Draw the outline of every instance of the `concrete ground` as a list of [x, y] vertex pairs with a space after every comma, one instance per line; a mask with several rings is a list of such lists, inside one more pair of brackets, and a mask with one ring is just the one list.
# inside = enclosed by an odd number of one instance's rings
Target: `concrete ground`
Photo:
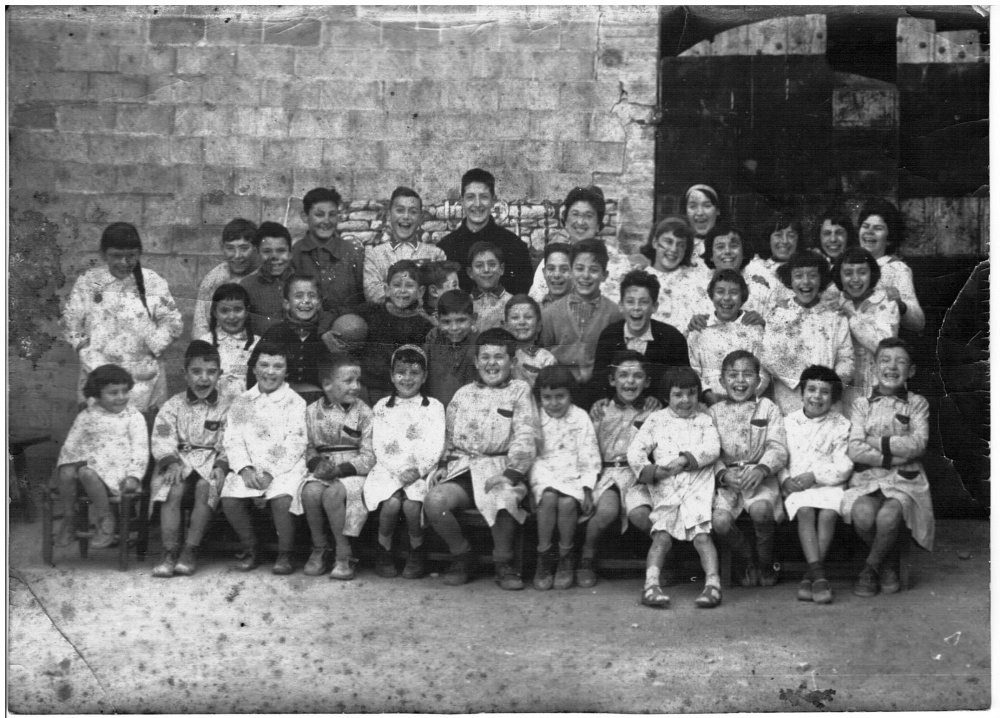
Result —
[[485, 574], [465, 587], [448, 588], [436, 576], [414, 581], [380, 579], [364, 564], [355, 582], [345, 583], [303, 576], [275, 577], [264, 567], [248, 575], [231, 571], [227, 555], [207, 556], [194, 578], [153, 579], [150, 559], [120, 573], [113, 550], [94, 551], [83, 561], [74, 548], [57, 550], [55, 568], [40, 563], [40, 522], [11, 525], [9, 562], [8, 709], [17, 713], [468, 712], [685, 712], [984, 709], [990, 707], [989, 525], [981, 521], [940, 521], [936, 553], [919, 555], [913, 590], [866, 600], [852, 596], [848, 580], [834, 580], [835, 602], [826, 607], [795, 601], [796, 576], [788, 576], [774, 589], [728, 589], [722, 607], [707, 612], [692, 605], [700, 586], [687, 582], [669, 590], [673, 603], [667, 611], [639, 605], [642, 578], [637, 574], [603, 580], [591, 590], [501, 592]]

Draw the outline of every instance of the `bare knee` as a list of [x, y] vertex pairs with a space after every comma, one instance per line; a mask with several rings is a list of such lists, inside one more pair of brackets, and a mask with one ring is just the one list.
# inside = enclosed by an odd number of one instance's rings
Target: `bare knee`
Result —
[[715, 532], [723, 535], [727, 535], [734, 529], [735, 521], [731, 513], [727, 511], [715, 511], [712, 515], [712, 525]]
[[578, 510], [579, 504], [575, 498], [568, 496], [558, 496], [558, 507], [560, 513], [572, 512]]
[[451, 512], [455, 507], [455, 503], [447, 493], [438, 487], [434, 487], [425, 497], [424, 506], [427, 513], [428, 517], [436, 517]]
[[874, 501], [868, 497], [860, 497], [854, 504], [851, 511], [851, 515], [852, 521], [858, 528], [866, 530], [870, 529], [874, 524], [878, 508]]
[[892, 528], [897, 527], [902, 520], [903, 516], [902, 504], [895, 500], [886, 500], [880, 508], [876, 517], [876, 522], [879, 527]]
[[559, 504], [559, 497], [557, 493], [550, 489], [544, 490], [540, 499], [539, 500], [538, 505], [541, 510], [543, 508], [549, 510], [553, 509]]
[[799, 524], [812, 525], [815, 523], [815, 510], [811, 507], [800, 507], [797, 512], [797, 521]]
[[317, 504], [321, 503], [326, 486], [318, 481], [310, 481], [303, 486], [302, 493], [302, 499], [303, 503], [312, 504]]
[[195, 489], [195, 501], [200, 504], [207, 504], [210, 492], [210, 488], [208, 482], [202, 479], [197, 482]]
[[171, 486], [165, 503], [171, 507], [179, 507], [183, 499], [185, 486], [182, 482]]
[[758, 501], [753, 504], [747, 509], [752, 521], [755, 525], [764, 524], [774, 524], [774, 509], [773, 504], [769, 501]]

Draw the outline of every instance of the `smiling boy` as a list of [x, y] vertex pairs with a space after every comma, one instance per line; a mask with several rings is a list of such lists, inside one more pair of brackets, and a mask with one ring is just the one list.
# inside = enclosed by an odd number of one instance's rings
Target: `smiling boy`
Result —
[[337, 315], [345, 313], [360, 306], [364, 300], [364, 276], [365, 248], [356, 238], [349, 236], [341, 237], [336, 230], [340, 215], [342, 199], [336, 188], [313, 188], [304, 196], [302, 217], [308, 228], [305, 236], [295, 244], [291, 259], [292, 266], [296, 274], [316, 277], [323, 301], [323, 308]]
[[574, 286], [572, 292], [544, 309], [539, 344], [551, 351], [559, 363], [570, 367], [578, 381], [582, 383], [589, 381], [593, 373], [595, 353], [601, 333], [610, 323], [622, 320], [622, 314], [618, 306], [601, 295], [601, 284], [607, 277], [608, 251], [602, 240], [591, 239], [579, 242], [573, 246], [571, 252]]
[[487, 242], [476, 242], [469, 251], [469, 265], [466, 272], [476, 285], [471, 294], [477, 319], [475, 328], [479, 331], [501, 326], [504, 321], [504, 311], [507, 303], [513, 296], [499, 283], [505, 272], [503, 252], [498, 247]]
[[594, 373], [590, 383], [592, 399], [612, 395], [608, 392], [611, 358], [615, 353], [632, 349], [643, 356], [649, 375], [651, 386], [658, 386], [663, 374], [669, 366], [690, 366], [688, 346], [683, 334], [670, 325], [651, 318], [657, 309], [660, 284], [656, 276], [641, 270], [633, 270], [624, 276], [621, 283], [619, 308], [624, 318], [611, 323], [600, 333], [594, 359]]
[[418, 193], [409, 187], [399, 186], [393, 192], [389, 201], [387, 220], [390, 240], [366, 249], [364, 259], [364, 290], [366, 301], [379, 302], [385, 297], [385, 280], [388, 269], [397, 261], [409, 259], [419, 263], [445, 260], [445, 253], [436, 245], [421, 241], [422, 201]]
[[224, 228], [222, 233], [221, 244], [225, 261], [213, 268], [204, 278], [199, 286], [192, 326], [192, 339], [208, 334], [212, 297], [216, 289], [224, 283], [237, 282], [258, 268], [260, 260], [254, 241], [257, 226], [249, 220], [238, 218], [229, 222]]
[[250, 296], [249, 315], [248, 319], [252, 332], [260, 337], [271, 326], [281, 320], [284, 310], [283, 286], [286, 280], [294, 273], [290, 263], [292, 246], [291, 235], [287, 228], [277, 222], [264, 222], [257, 228], [253, 242], [261, 258], [261, 266], [239, 282], [247, 291]]
[[428, 363], [427, 394], [447, 406], [457, 390], [477, 377], [475, 341], [478, 335], [474, 330], [476, 315], [472, 299], [467, 293], [459, 289], [453, 289], [442, 294], [437, 305], [437, 326], [428, 332], [424, 347]]
[[[491, 213], [496, 200], [496, 180], [490, 172], [480, 168], [474, 168], [464, 174], [461, 181], [461, 199], [464, 216], [461, 226], [444, 237], [438, 244], [449, 260], [457, 262], [465, 269], [470, 265], [468, 254], [473, 244], [483, 241], [489, 242], [498, 247], [505, 257], [505, 271], [500, 282], [510, 294], [527, 293], [532, 281], [533, 269], [527, 244], [512, 232], [497, 225]], [[459, 274], [460, 289], [471, 293], [475, 287], [473, 279], [463, 272]]]

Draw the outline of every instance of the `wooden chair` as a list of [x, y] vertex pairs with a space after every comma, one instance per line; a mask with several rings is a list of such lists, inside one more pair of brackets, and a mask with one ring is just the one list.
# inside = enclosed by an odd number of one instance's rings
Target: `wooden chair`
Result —
[[[124, 493], [110, 499], [112, 509], [117, 512], [119, 532], [118, 555], [119, 568], [124, 571], [128, 570], [130, 547], [133, 543], [131, 533], [136, 532], [134, 543], [138, 560], [144, 560], [148, 547], [149, 531], [148, 508], [150, 495], [148, 471], [140, 491]], [[42, 491], [42, 557], [45, 564], [54, 566], [54, 538], [53, 534], [54, 508], [59, 496], [58, 488], [50, 486]], [[77, 492], [72, 519], [75, 523], [80, 556], [87, 559], [93, 533], [90, 529], [89, 512], [91, 501], [81, 483], [77, 481]]]

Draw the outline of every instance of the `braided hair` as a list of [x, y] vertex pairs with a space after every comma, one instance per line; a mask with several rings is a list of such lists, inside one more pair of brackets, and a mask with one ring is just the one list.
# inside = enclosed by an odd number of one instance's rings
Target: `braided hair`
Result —
[[[134, 225], [124, 222], [115, 222], [106, 227], [102, 234], [100, 242], [100, 249], [102, 253], [109, 249], [128, 250], [142, 250], [141, 240], [138, 231]], [[133, 266], [133, 273], [140, 299], [149, 316], [152, 316], [147, 303], [145, 284], [140, 260]]]
[[[393, 352], [390, 362], [390, 371], [393, 371], [397, 363], [414, 364], [418, 366], [426, 373], [428, 362], [426, 354], [419, 346], [411, 344], [407, 344], [399, 347]], [[422, 398], [421, 406], [425, 407], [430, 405], [428, 396], [426, 392], [426, 380], [420, 387], [419, 393]], [[397, 395], [397, 391], [394, 385], [386, 406], [390, 408], [395, 406]]]
[[[217, 320], [215, 311], [219, 302], [230, 300], [238, 300], [243, 302], [245, 308], [249, 313], [250, 299], [249, 292], [242, 286], [235, 283], [224, 283], [217, 288], [213, 294], [209, 320], [209, 328], [212, 339], [212, 345], [218, 348]], [[247, 339], [243, 349], [248, 350], [252, 347], [255, 337], [249, 322], [247, 321], [244, 326], [247, 335]]]

